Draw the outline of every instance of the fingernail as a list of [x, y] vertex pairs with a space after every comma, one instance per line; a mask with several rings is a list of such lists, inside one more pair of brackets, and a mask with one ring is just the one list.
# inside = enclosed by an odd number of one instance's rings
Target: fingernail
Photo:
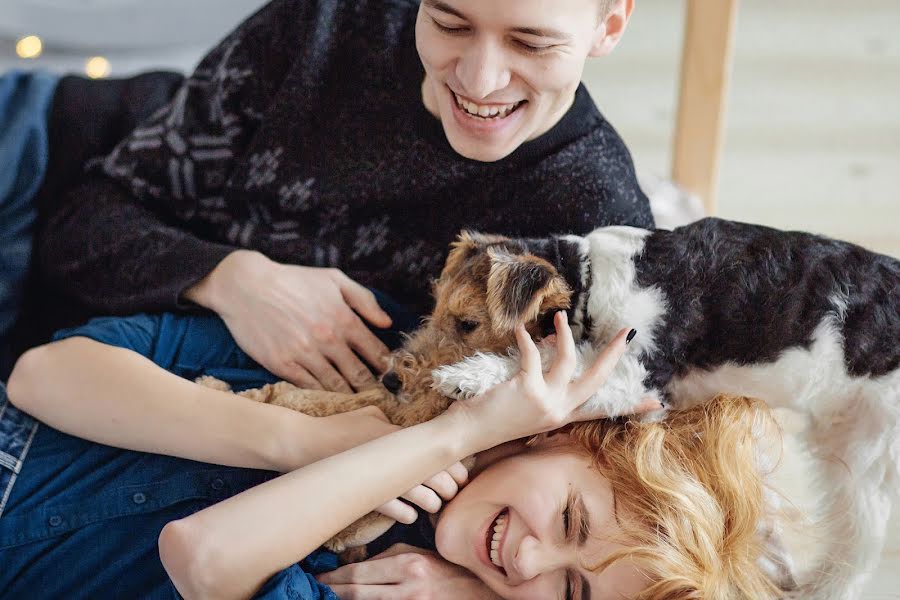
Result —
[[637, 333], [636, 329], [631, 329], [626, 338], [626, 344], [628, 344], [633, 340]]

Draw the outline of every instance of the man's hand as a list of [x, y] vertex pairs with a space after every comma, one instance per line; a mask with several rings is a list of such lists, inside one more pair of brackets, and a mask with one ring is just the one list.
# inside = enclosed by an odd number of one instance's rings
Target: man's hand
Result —
[[239, 250], [226, 257], [208, 276], [185, 292], [185, 298], [213, 310], [221, 316], [238, 344], [247, 354], [272, 373], [300, 387], [349, 393], [370, 387], [376, 380], [363, 360], [380, 372], [387, 367], [388, 349], [365, 325], [364, 320], [380, 328], [390, 327], [391, 319], [379, 306], [372, 293], [337, 269], [323, 269], [279, 264], [256, 252]]
[[344, 566], [334, 571], [318, 576], [317, 580], [330, 586], [342, 600], [503, 600], [469, 571], [445, 560], [433, 552], [404, 544], [396, 544], [384, 552], [364, 562]]

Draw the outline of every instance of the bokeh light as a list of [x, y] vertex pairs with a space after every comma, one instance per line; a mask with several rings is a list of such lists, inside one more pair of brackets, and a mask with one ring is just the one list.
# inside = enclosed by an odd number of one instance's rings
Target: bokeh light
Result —
[[93, 79], [98, 79], [103, 78], [109, 75], [111, 70], [111, 66], [108, 60], [101, 56], [96, 56], [88, 59], [85, 65], [85, 72], [87, 76]]
[[32, 59], [37, 58], [42, 54], [43, 48], [42, 40], [37, 36], [33, 35], [29, 35], [18, 40], [16, 44], [16, 52], [19, 57], [25, 59]]

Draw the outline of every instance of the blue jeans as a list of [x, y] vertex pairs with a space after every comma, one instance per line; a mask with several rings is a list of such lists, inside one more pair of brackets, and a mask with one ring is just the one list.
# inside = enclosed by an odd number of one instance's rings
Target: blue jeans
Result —
[[[193, 513], [275, 476], [271, 472], [227, 467], [113, 448], [72, 437], [38, 422], [10, 405], [0, 384], [0, 533], [0, 598], [174, 598], [178, 596], [160, 563], [156, 541], [164, 524]], [[210, 374], [231, 383], [236, 389], [255, 387], [275, 379], [239, 349], [222, 321], [215, 316], [179, 316], [169, 314], [96, 319], [85, 326], [57, 333], [56, 339], [79, 336], [130, 349], [153, 360], [159, 366], [186, 378]], [[337, 600], [329, 588], [316, 582], [311, 574], [335, 568], [336, 556], [319, 550], [292, 567], [276, 575], [259, 593], [260, 598], [295, 598], [299, 600]], [[389, 345], [397, 340], [397, 331], [380, 333]], [[409, 328], [416, 323], [412, 316], [404, 322]], [[408, 541], [394, 531], [395, 541]], [[395, 321], [405, 320], [394, 312]]]

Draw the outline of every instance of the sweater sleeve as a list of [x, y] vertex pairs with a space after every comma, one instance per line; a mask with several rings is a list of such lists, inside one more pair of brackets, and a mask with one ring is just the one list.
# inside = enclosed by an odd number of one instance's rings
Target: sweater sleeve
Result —
[[203, 239], [203, 230], [193, 219], [199, 212], [221, 205], [226, 182], [253, 136], [303, 42], [304, 28], [315, 21], [316, 1], [274, 0], [238, 27], [203, 59], [191, 77], [186, 79], [171, 101], [128, 135], [80, 184], [63, 196], [46, 217], [38, 242], [38, 262], [47, 283], [97, 311], [118, 314], [175, 308], [183, 291], [204, 277], [235, 248]]

